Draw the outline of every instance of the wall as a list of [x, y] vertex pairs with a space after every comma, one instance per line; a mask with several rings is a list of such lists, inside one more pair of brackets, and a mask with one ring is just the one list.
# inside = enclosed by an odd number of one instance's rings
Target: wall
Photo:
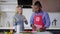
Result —
[[60, 12], [60, 0], [33, 0], [33, 5], [36, 1], [40, 1], [42, 5], [42, 7], [44, 11], [53, 12]]

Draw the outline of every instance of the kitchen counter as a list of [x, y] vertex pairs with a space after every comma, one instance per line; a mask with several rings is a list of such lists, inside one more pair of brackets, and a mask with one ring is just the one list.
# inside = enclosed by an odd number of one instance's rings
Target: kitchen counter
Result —
[[[55, 34], [59, 33], [60, 34], [60, 28], [58, 27], [49, 27], [51, 28], [47, 28], [46, 31], [49, 31]], [[0, 27], [0, 32], [8, 31], [8, 32], [12, 29], [13, 29], [13, 31], [15, 27]], [[32, 30], [32, 28], [28, 27], [26, 27], [25, 30]], [[14, 32], [15, 32], [16, 31], [14, 31]]]
[[[15, 27], [0, 27], [0, 30], [8, 30], [13, 29], [13, 31]], [[60, 28], [58, 27], [49, 27], [51, 28], [46, 28], [46, 30], [60, 30]], [[29, 30], [33, 29], [30, 27], [25, 27], [25, 29], [31, 29]]]
[[[56, 30], [60, 29], [60, 27], [49, 27], [51, 28], [46, 28], [47, 30], [50, 29], [48, 30], [55, 29], [53, 30], [57, 29]], [[16, 27], [0, 27], [0, 29], [14, 29]], [[25, 27], [25, 29], [33, 29], [30, 27]]]

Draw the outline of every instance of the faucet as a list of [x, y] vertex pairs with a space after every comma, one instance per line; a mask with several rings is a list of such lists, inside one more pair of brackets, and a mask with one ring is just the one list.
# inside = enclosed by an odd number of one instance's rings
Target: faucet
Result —
[[55, 18], [52, 22], [52, 27], [54, 23], [55, 27], [56, 25], [57, 20]]

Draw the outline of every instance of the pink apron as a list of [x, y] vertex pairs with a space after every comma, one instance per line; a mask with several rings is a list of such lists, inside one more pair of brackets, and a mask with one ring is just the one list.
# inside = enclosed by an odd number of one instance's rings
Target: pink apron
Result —
[[42, 17], [42, 15], [35, 15], [34, 18], [34, 24], [36, 27], [36, 29], [33, 28], [32, 30], [35, 31], [39, 29], [44, 27], [44, 23]]

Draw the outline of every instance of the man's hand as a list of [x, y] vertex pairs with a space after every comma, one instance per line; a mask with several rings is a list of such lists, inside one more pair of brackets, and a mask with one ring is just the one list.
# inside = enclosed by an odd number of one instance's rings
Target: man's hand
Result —
[[42, 27], [44, 28], [40, 28], [40, 32], [47, 30], [46, 29], [46, 27]]
[[46, 29], [46, 27], [43, 27], [44, 32]]

